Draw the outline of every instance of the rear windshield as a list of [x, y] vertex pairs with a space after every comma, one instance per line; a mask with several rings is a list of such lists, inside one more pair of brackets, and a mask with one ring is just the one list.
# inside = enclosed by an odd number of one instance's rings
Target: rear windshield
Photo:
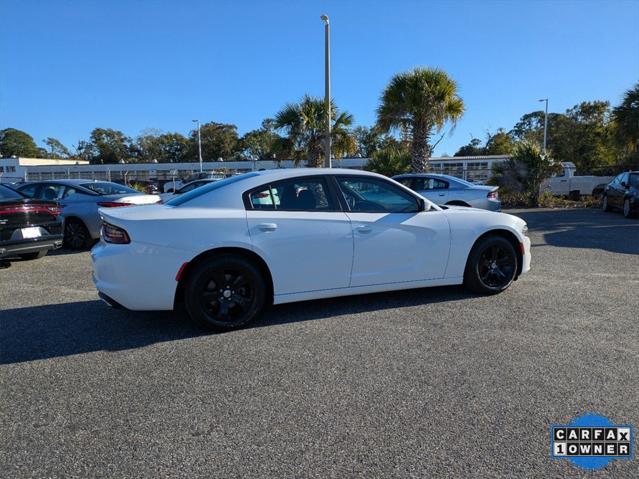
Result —
[[10, 188], [3, 185], [0, 185], [0, 200], [21, 199], [25, 197], [21, 195], [21, 194], [15, 191]]
[[176, 197], [165, 203], [171, 206], [179, 206], [193, 199], [223, 187], [258, 175], [258, 173], [252, 172], [230, 177], [225, 179], [213, 182], [197, 188]]
[[93, 182], [91, 183], [86, 183], [79, 185], [90, 190], [100, 195], [129, 194], [136, 194], [141, 193], [136, 190], [120, 184], [109, 182]]

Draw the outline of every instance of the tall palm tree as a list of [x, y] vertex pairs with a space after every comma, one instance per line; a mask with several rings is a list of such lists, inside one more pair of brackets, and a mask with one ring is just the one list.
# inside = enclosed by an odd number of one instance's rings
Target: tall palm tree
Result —
[[616, 125], [618, 135], [624, 145], [627, 146], [631, 153], [639, 153], [639, 82], [632, 88], [625, 92], [623, 100], [621, 104], [613, 109], [612, 115]]
[[381, 103], [377, 110], [377, 125], [383, 131], [398, 130], [409, 135], [411, 147], [411, 168], [413, 172], [423, 172], [428, 170], [428, 159], [431, 154], [430, 138], [435, 131], [440, 132], [448, 121], [454, 126], [464, 112], [464, 105], [462, 99], [458, 96], [456, 83], [444, 71], [428, 68], [417, 68], [411, 71], [394, 76], [382, 94]]
[[[318, 167], [322, 166], [324, 157], [323, 142], [325, 138], [326, 112], [324, 100], [305, 95], [300, 102], [287, 105], [275, 115], [275, 127], [284, 131], [287, 137], [291, 150], [290, 154], [297, 163], [303, 158], [307, 158], [309, 166]], [[331, 101], [332, 132], [331, 137], [334, 143], [339, 146], [352, 144], [349, 138], [353, 135], [349, 128], [353, 122], [353, 116], [346, 112], [339, 112], [335, 104]]]

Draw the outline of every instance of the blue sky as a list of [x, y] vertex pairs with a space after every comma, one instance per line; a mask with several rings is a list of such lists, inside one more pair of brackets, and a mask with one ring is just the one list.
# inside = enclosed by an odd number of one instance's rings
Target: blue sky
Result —
[[340, 108], [350, 111], [359, 125], [373, 125], [380, 94], [393, 74], [418, 66], [439, 67], [456, 80], [467, 111], [454, 132], [440, 143], [436, 154], [453, 153], [473, 136], [484, 138], [487, 131], [512, 127], [522, 114], [539, 108], [538, 98], [550, 97], [550, 110], [560, 112], [583, 100], [605, 99], [618, 104], [624, 91], [639, 80], [639, 1], [416, 1], [402, 0], [194, 1], [0, 0], [0, 128], [13, 127], [28, 131], [38, 142], [50, 135], [73, 147], [95, 127], [112, 127], [134, 137], [147, 128], [188, 133], [194, 120], [236, 123], [241, 133], [259, 127], [262, 119], [274, 115], [285, 103], [298, 100], [305, 92], [323, 97], [323, 28], [319, 15], [326, 12], [332, 19], [332, 95]]

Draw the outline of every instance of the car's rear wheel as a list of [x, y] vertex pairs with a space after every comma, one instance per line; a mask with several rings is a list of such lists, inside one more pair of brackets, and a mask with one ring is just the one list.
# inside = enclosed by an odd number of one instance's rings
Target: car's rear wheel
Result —
[[47, 250], [41, 250], [41, 251], [29, 253], [20, 254], [19, 257], [23, 260], [33, 260], [38, 259], [43, 257], [47, 254]]
[[239, 255], [224, 255], [210, 258], [197, 265], [194, 270], [190, 273], [185, 292], [185, 307], [190, 317], [197, 322], [217, 331], [227, 331], [243, 327], [254, 319], [261, 311], [265, 302], [266, 286], [264, 278], [259, 269], [249, 260]]
[[602, 209], [604, 212], [608, 212], [612, 210], [611, 209], [608, 202], [608, 198], [607, 195], [604, 194], [602, 200]]
[[507, 289], [514, 280], [518, 269], [518, 257], [514, 248], [510, 241], [500, 236], [489, 236], [479, 241], [472, 249], [467, 262], [464, 280], [464, 285], [473, 292], [484, 294], [497, 294]]
[[64, 244], [69, 248], [76, 250], [80, 250], [88, 248], [92, 241], [92, 239], [86, 226], [79, 220], [72, 218], [65, 221], [64, 240]]
[[635, 215], [632, 210], [630, 201], [629, 197], [624, 200], [623, 209], [623, 213], [624, 217], [629, 218], [633, 218]]

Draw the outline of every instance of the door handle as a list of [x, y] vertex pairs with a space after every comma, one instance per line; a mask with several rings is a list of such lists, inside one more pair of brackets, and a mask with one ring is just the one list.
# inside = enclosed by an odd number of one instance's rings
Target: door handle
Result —
[[439, 196], [445, 196], [445, 193], [440, 193]]
[[258, 228], [263, 231], [275, 231], [277, 228], [277, 224], [273, 223], [262, 223], [258, 225]]
[[371, 232], [372, 230], [372, 228], [370, 226], [366, 225], [361, 225], [356, 227], [356, 230], [360, 233], [366, 234]]

